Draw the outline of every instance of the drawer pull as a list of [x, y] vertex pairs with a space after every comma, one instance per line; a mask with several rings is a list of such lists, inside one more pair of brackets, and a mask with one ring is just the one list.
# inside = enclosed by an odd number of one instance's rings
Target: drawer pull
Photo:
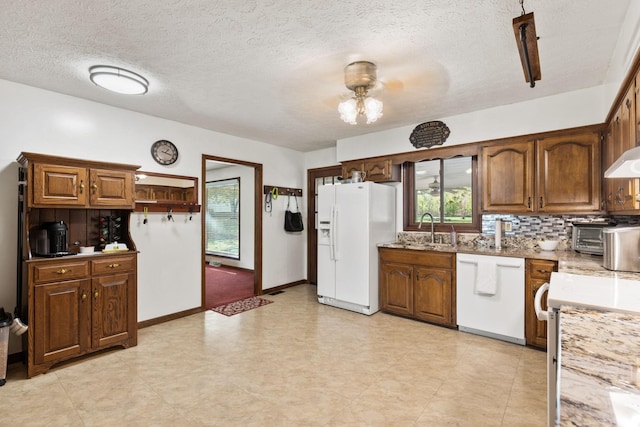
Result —
[[84, 181], [82, 179], [80, 182], [79, 189], [79, 193], [82, 194], [85, 187]]
[[57, 274], [62, 274], [60, 275], [68, 273], [72, 271], [71, 269], [67, 269], [63, 268], [56, 271]]
[[99, 292], [97, 291], [95, 291], [94, 295], [94, 299], [95, 298], [97, 299], [99, 295]]
[[537, 269], [539, 270], [535, 270], [539, 273], [546, 274], [552, 272], [547, 270]]
[[120, 264], [118, 263], [111, 263], [113, 264], [109, 264], [108, 267], [111, 268], [116, 268], [120, 266]]

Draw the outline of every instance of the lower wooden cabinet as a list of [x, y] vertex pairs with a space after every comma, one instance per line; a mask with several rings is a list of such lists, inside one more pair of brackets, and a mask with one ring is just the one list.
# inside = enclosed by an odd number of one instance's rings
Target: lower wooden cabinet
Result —
[[28, 315], [27, 352], [28, 378], [44, 372], [56, 363], [112, 346], [130, 347], [137, 345], [137, 295], [136, 272], [137, 255], [132, 253], [124, 255], [98, 255], [94, 257], [80, 257], [50, 260], [39, 259], [27, 262], [28, 280]]
[[381, 310], [385, 312], [413, 318], [452, 327], [456, 327], [455, 306], [455, 254], [449, 253], [380, 248], [379, 279]]
[[[530, 259], [526, 259], [525, 303], [525, 337], [527, 345], [537, 347], [543, 349], [547, 349], [547, 322], [538, 320], [534, 308], [534, 298], [537, 291], [543, 284], [550, 281], [552, 272], [557, 270], [557, 262], [548, 260]], [[545, 294], [542, 299], [542, 309], [547, 310], [547, 295]]]

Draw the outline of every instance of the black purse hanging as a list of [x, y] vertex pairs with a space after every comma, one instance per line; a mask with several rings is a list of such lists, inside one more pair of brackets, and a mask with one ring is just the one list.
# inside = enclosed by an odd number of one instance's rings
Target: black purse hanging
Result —
[[292, 212], [289, 207], [290, 199], [290, 194], [288, 197], [287, 208], [285, 212], [285, 218], [284, 225], [285, 231], [292, 232], [299, 232], [304, 230], [302, 216], [300, 212], [296, 196], [294, 194], [294, 198], [296, 203], [296, 212]]

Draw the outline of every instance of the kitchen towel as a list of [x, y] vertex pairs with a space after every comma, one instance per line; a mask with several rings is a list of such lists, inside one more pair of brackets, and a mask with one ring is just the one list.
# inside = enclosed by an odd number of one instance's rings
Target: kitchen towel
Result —
[[496, 263], [489, 261], [479, 261], [477, 264], [475, 283], [475, 294], [491, 295], [495, 295], [497, 288], [497, 282]]

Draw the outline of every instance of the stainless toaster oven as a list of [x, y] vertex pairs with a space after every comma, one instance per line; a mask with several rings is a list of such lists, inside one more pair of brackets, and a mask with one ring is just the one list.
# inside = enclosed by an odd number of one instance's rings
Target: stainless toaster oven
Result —
[[598, 255], [603, 255], [604, 251], [604, 239], [603, 230], [613, 226], [609, 223], [600, 223], [596, 222], [588, 223], [579, 223], [573, 222], [572, 243], [572, 247], [577, 252]]

